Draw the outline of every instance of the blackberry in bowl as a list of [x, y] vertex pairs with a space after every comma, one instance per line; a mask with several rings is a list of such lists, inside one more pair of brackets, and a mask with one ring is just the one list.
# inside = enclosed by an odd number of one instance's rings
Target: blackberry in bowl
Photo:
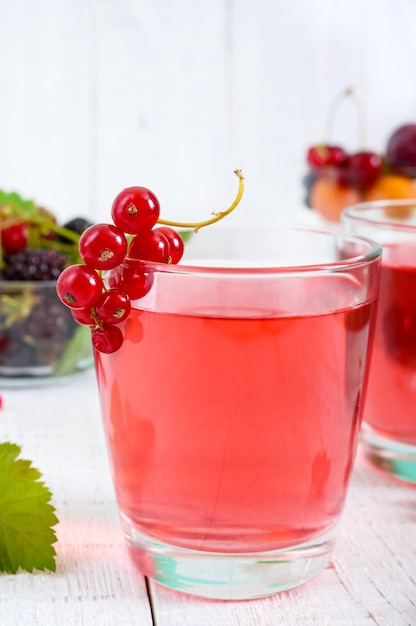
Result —
[[0, 378], [0, 384], [4, 386], [20, 386], [34, 384], [47, 384], [59, 381], [93, 365], [90, 329], [77, 324], [70, 310], [61, 303], [56, 293], [56, 280], [65, 267], [77, 260], [79, 235], [90, 223], [82, 217], [60, 226], [52, 214], [31, 201], [25, 201], [16, 194], [6, 194], [0, 191]]

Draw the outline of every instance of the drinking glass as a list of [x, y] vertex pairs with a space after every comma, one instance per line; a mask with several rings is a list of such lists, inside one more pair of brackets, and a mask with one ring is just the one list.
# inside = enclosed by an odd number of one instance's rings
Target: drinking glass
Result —
[[329, 563], [336, 529], [344, 504], [356, 447], [378, 289], [380, 247], [366, 239], [310, 229], [216, 224], [191, 236], [181, 265], [141, 263], [141, 269], [154, 281], [147, 295], [134, 303], [131, 314], [121, 327], [125, 338], [121, 348], [112, 354], [96, 353], [96, 370], [105, 432], [121, 520], [133, 558], [143, 574], [168, 587], [195, 595], [223, 599], [246, 599], [270, 595], [300, 585], [317, 575]]
[[364, 415], [362, 438], [363, 454], [372, 466], [391, 476], [416, 485], [416, 200], [394, 200], [362, 203], [349, 208], [343, 213], [342, 222], [346, 231], [370, 237], [383, 245], [380, 294], [374, 343]]

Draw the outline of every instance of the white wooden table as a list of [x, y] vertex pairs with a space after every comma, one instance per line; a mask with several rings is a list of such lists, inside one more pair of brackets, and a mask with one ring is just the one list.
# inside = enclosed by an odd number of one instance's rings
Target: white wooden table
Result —
[[331, 565], [316, 579], [303, 587], [271, 598], [242, 602], [205, 601], [172, 592], [144, 580], [134, 568], [128, 556], [119, 524], [101, 424], [94, 374], [91, 369], [65, 385], [32, 389], [1, 389], [4, 405], [0, 413], [0, 441], [10, 440], [22, 446], [22, 457], [31, 459], [52, 491], [60, 522], [57, 528], [57, 573], [0, 575], [0, 626], [72, 625], [83, 626], [245, 626], [416, 626], [416, 489], [390, 482], [366, 468], [358, 458]]

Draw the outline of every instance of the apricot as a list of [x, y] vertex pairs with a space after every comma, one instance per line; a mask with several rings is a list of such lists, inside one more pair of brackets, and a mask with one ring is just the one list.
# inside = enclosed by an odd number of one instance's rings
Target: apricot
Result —
[[325, 219], [334, 222], [339, 222], [342, 210], [361, 201], [362, 197], [359, 191], [349, 186], [341, 185], [337, 182], [328, 178], [319, 178], [314, 184], [310, 193], [310, 205], [315, 210]]
[[380, 177], [369, 189], [364, 192], [363, 199], [367, 201], [390, 199], [399, 199], [416, 198], [416, 186], [413, 180], [404, 176], [393, 174], [385, 174]]
[[[377, 182], [364, 193], [364, 200], [368, 201], [387, 200], [410, 199], [416, 198], [416, 186], [413, 179], [401, 175], [393, 174], [387, 174], [380, 177]], [[384, 209], [387, 217], [398, 219], [406, 219], [410, 214], [412, 210], [408, 207], [403, 207], [399, 205], [393, 205]]]

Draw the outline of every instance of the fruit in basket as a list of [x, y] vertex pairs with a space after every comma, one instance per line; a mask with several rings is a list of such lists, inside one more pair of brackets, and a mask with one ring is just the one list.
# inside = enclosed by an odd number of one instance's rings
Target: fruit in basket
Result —
[[363, 200], [368, 201], [388, 199], [409, 199], [416, 198], [416, 185], [413, 179], [397, 174], [383, 174], [363, 195]]
[[313, 185], [310, 194], [310, 201], [311, 205], [321, 216], [330, 221], [335, 222], [339, 220], [340, 213], [345, 207], [356, 203], [360, 201], [360, 195], [358, 191], [350, 186], [341, 184], [335, 180], [327, 178], [319, 178]]
[[320, 168], [330, 166], [337, 167], [345, 163], [347, 156], [346, 152], [341, 147], [321, 144], [309, 148], [307, 154], [307, 163], [313, 168]]
[[14, 281], [43, 280], [55, 280], [63, 270], [67, 263], [67, 256], [57, 250], [51, 249], [39, 249], [27, 248], [16, 253], [7, 255], [4, 259], [4, 264], [2, 270], [2, 279]]
[[402, 125], [396, 129], [389, 138], [386, 148], [386, 158], [392, 169], [401, 174], [411, 176], [416, 176], [416, 123]]
[[[360, 150], [350, 153], [341, 145], [335, 145], [330, 142], [317, 144], [308, 148], [306, 152], [307, 173], [302, 180], [306, 192], [304, 203], [327, 221], [338, 222], [343, 209], [352, 204], [363, 201], [390, 199], [416, 198], [416, 187], [413, 179], [416, 175], [416, 123], [401, 126], [391, 133], [386, 144], [385, 153], [381, 154], [370, 150]], [[347, 90], [338, 97], [330, 111], [333, 117], [338, 106], [345, 98], [354, 95], [351, 90]]]
[[28, 244], [28, 233], [26, 224], [22, 223], [16, 223], [2, 229], [1, 232], [1, 237], [0, 241], [3, 251], [9, 254], [13, 254], [25, 249]]
[[[25, 200], [18, 193], [0, 191], [0, 376], [9, 378], [20, 377], [50, 376], [69, 373], [78, 367], [78, 363], [82, 361], [85, 367], [92, 365], [92, 356], [88, 334], [80, 335], [78, 326], [69, 311], [62, 304], [56, 296], [56, 280], [67, 265], [80, 260], [78, 249], [79, 234], [70, 223], [62, 227], [53, 213], [31, 200]], [[91, 223], [83, 218], [76, 218], [77, 229], [82, 221], [83, 231]]]
[[378, 154], [368, 151], [360, 151], [348, 156], [346, 164], [344, 168], [347, 182], [353, 189], [364, 190], [372, 186], [380, 176], [382, 171], [382, 159]]

